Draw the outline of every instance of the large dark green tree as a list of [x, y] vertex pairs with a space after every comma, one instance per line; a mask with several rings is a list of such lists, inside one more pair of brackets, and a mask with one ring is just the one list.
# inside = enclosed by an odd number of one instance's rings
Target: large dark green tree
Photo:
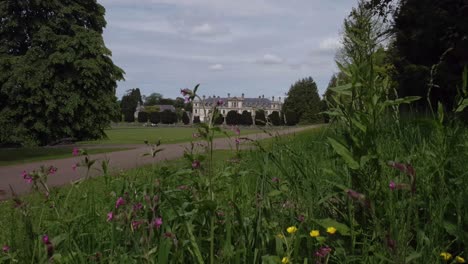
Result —
[[123, 79], [123, 71], [111, 61], [111, 51], [105, 47], [102, 35], [106, 22], [104, 18], [105, 8], [93, 0], [74, 1], [70, 0], [2, 0], [0, 4], [0, 125], [5, 133], [0, 133], [0, 142], [27, 142], [43, 145], [64, 137], [74, 137], [80, 139], [94, 139], [104, 136], [104, 129], [109, 126], [111, 118], [116, 115], [117, 110], [115, 92], [118, 80]]
[[300, 80], [295, 83], [291, 87], [287, 95], [288, 95], [284, 103], [282, 111], [286, 113], [294, 112], [299, 122], [308, 123], [315, 123], [321, 121], [321, 116], [319, 115], [321, 102], [318, 92], [317, 86], [315, 82], [312, 77], [308, 77]]
[[124, 117], [124, 121], [127, 122], [133, 122], [134, 120], [134, 116], [138, 103], [142, 104], [142, 97], [139, 88], [137, 88], [133, 89], [127, 90], [126, 94], [122, 97], [121, 104], [121, 110]]
[[418, 101], [419, 107], [425, 109], [431, 105], [437, 107], [437, 103], [441, 102], [449, 109], [453, 108], [457, 89], [461, 84], [463, 67], [468, 64], [468, 0], [402, 0], [396, 13], [394, 28], [395, 38], [392, 57], [396, 71], [395, 77], [398, 84], [398, 91], [400, 96], [416, 95], [427, 99]]

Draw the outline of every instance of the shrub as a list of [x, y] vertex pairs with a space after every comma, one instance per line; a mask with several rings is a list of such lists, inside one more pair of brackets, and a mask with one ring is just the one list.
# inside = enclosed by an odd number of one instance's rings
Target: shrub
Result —
[[177, 117], [176, 113], [173, 112], [169, 110], [164, 110], [164, 111], [160, 113], [161, 119], [161, 123], [164, 124], [173, 124], [177, 122]]
[[190, 118], [186, 111], [183, 111], [182, 118], [182, 122], [186, 125], [188, 125], [190, 122]]
[[146, 112], [139, 112], [138, 115], [138, 122], [140, 123], [144, 123], [148, 122], [148, 113]]
[[266, 119], [264, 110], [258, 110], [256, 111], [255, 120], [255, 124], [259, 126], [265, 126], [266, 122]]
[[297, 124], [298, 122], [298, 118], [296, 113], [291, 111], [285, 113], [285, 121], [286, 125], [291, 126], [293, 126]]
[[241, 117], [241, 122], [239, 122], [243, 125], [249, 126], [253, 124], [252, 116], [250, 112], [246, 111], [243, 111]]
[[268, 117], [272, 125], [276, 126], [280, 126], [281, 125], [281, 121], [280, 116], [278, 111], [273, 111]]
[[234, 110], [230, 110], [232, 111], [229, 111], [226, 117], [226, 124], [229, 125], [238, 125], [240, 122], [240, 114], [236, 113], [238, 112]]
[[149, 114], [149, 118], [150, 122], [156, 124], [160, 123], [161, 119], [160, 114], [160, 112], [152, 112]]
[[135, 122], [135, 120], [134, 113], [126, 112], [124, 112], [124, 121], [127, 122]]
[[215, 117], [214, 122], [215, 125], [222, 125], [224, 123], [225, 119], [221, 114], [217, 114]]

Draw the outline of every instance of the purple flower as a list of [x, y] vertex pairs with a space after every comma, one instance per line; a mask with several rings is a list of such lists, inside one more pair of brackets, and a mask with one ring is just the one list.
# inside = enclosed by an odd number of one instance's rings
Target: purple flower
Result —
[[32, 177], [25, 171], [23, 171], [22, 174], [22, 176], [26, 183], [30, 184], [30, 182], [31, 184], [33, 180]]
[[322, 258], [326, 257], [331, 251], [333, 249], [329, 248], [331, 247], [325, 246], [323, 247], [322, 247], [318, 250], [315, 252], [315, 256]]
[[78, 164], [73, 164], [72, 166], [72, 170], [75, 171], [76, 171], [76, 170], [78, 166]]
[[276, 177], [273, 177], [272, 180], [272, 182], [277, 183], [279, 183], [280, 179]]
[[161, 219], [160, 217], [155, 219], [154, 219], [152, 223], [153, 227], [157, 229], [161, 228], [160, 227], [163, 223], [162, 217]]
[[2, 250], [4, 253], [8, 253], [10, 251], [10, 247], [8, 245], [4, 245], [2, 248]]
[[346, 192], [349, 198], [350, 198], [362, 204], [363, 206], [370, 207], [370, 203], [369, 201], [364, 194], [359, 193], [351, 189], [348, 189]]
[[73, 156], [78, 156], [80, 153], [80, 149], [76, 147], [72, 149], [74, 150], [72, 152]]
[[305, 216], [302, 214], [298, 216], [297, 219], [298, 221], [302, 223], [303, 222], [305, 221]]
[[224, 103], [224, 101], [222, 100], [218, 100], [217, 102], [217, 106], [222, 106]]
[[132, 221], [131, 226], [132, 224], [132, 229], [135, 230], [139, 228], [139, 227], [142, 223], [142, 221]]
[[190, 95], [192, 94], [192, 91], [190, 89], [186, 88], [185, 89], [181, 89], [180, 91], [183, 96]]
[[196, 160], [195, 159], [192, 163], [192, 167], [193, 169], [197, 169], [200, 168], [201, 164], [200, 165], [200, 161]]
[[116, 202], [115, 207], [118, 208], [121, 206], [125, 205], [125, 200], [121, 197], [119, 197]]
[[138, 203], [134, 205], [133, 208], [134, 211], [138, 211], [142, 209], [143, 207], [141, 203]]
[[236, 145], [239, 145], [240, 144], [240, 140], [241, 139], [237, 138], [235, 140]]
[[49, 170], [49, 174], [53, 175], [54, 174], [57, 172], [57, 168], [53, 166], [50, 166]]
[[393, 192], [396, 188], [396, 185], [394, 181], [392, 181], [389, 183], [389, 187]]
[[46, 245], [52, 244], [51, 243], [49, 239], [48, 235], [44, 235], [42, 238], [42, 242]]
[[185, 97], [184, 99], [184, 103], [187, 103], [185, 104], [190, 103], [191, 99], [190, 101], [190, 97]]
[[107, 214], [107, 222], [109, 222], [113, 220], [114, 216], [112, 211], [108, 213]]

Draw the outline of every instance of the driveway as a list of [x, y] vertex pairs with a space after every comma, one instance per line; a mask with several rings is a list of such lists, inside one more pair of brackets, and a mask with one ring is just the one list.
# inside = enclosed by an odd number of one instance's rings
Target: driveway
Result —
[[[60, 186], [68, 184], [81, 178], [85, 177], [86, 169], [80, 167], [75, 170], [71, 167], [82, 159], [82, 157], [72, 157], [70, 152], [70, 158], [43, 161], [17, 165], [6, 166], [0, 167], [0, 200], [11, 198], [10, 185], [17, 194], [24, 194], [30, 191], [31, 186], [25, 182], [21, 175], [23, 171], [29, 172], [38, 168], [42, 165], [47, 167], [52, 165], [58, 168], [57, 172], [53, 175], [49, 175], [48, 182], [49, 187]], [[144, 156], [142, 155], [149, 152], [149, 148], [145, 145], [133, 145], [136, 149], [108, 153], [91, 155], [91, 159], [96, 159], [101, 160], [106, 158], [110, 160], [109, 165], [110, 173], [114, 173], [122, 170], [126, 170], [150, 164], [154, 162], [158, 163], [162, 161], [177, 159], [183, 156], [184, 150], [190, 146], [190, 143], [179, 143], [175, 144], [161, 145], [164, 150], [158, 153], [154, 159], [150, 156]], [[235, 145], [234, 139], [219, 138], [214, 140], [215, 149], [229, 149]], [[317, 125], [313, 126], [288, 128], [274, 132], [280, 135], [289, 134], [320, 126]], [[271, 137], [267, 134], [263, 133], [252, 134], [242, 137], [254, 140], [264, 139]], [[90, 176], [100, 176], [102, 172], [95, 170], [90, 170]], [[99, 169], [99, 163], [94, 166]]]

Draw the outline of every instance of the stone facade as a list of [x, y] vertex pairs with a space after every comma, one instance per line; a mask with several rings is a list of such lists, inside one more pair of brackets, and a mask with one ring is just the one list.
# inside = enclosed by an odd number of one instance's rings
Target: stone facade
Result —
[[223, 100], [223, 105], [219, 106], [218, 108], [221, 114], [226, 117], [228, 112], [232, 110], [237, 111], [240, 115], [244, 111], [249, 111], [252, 115], [254, 121], [255, 119], [255, 111], [260, 110], [265, 110], [265, 116], [267, 116], [275, 111], [281, 112], [282, 105], [281, 96], [276, 101], [274, 96], [270, 99], [260, 96], [257, 98], [245, 98], [243, 93], [241, 97], [231, 97], [229, 93], [227, 97], [222, 98], [218, 96], [210, 96], [207, 98], [203, 95], [202, 100], [194, 99], [193, 104], [193, 110], [192, 119], [195, 117], [199, 117], [201, 122], [208, 120], [212, 108], [219, 100]]

